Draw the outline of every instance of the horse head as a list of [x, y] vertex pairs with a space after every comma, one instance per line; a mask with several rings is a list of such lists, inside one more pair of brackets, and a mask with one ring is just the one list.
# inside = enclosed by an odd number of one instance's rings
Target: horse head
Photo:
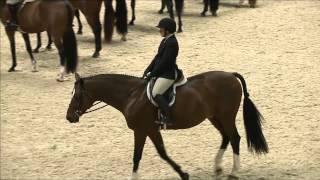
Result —
[[90, 95], [87, 91], [84, 86], [84, 81], [77, 72], [76, 74], [75, 72], [75, 79], [76, 79], [73, 91], [73, 96], [69, 105], [67, 112], [66, 118], [70, 123], [74, 123], [79, 122], [79, 118], [85, 113], [86, 113], [86, 110], [90, 108], [95, 100]]

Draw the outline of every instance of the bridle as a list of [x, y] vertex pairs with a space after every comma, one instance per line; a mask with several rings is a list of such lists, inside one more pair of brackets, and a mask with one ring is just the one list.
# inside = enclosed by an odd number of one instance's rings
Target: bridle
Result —
[[[107, 104], [106, 104], [100, 107], [94, 108], [96, 109], [88, 110], [91, 108], [101, 103], [103, 103], [103, 101], [99, 101], [90, 106], [85, 112], [83, 112], [80, 110], [81, 104], [81, 95], [83, 94], [87, 96], [88, 98], [93, 99], [88, 93], [82, 85], [80, 88], [80, 98], [79, 96], [77, 102], [77, 107], [75, 112], [73, 113], [78, 117], [79, 117], [84, 114], [90, 113], [96, 111], [105, 107], [109, 105]], [[136, 87], [131, 90], [128, 96], [129, 96], [139, 88], [143, 85], [145, 85], [148, 83], [146, 82], [143, 83]], [[75, 87], [74, 87], [72, 92], [75, 92]]]
[[[78, 117], [79, 117], [84, 114], [90, 113], [96, 111], [105, 107], [109, 105], [107, 104], [106, 104], [100, 107], [90, 110], [89, 109], [103, 102], [104, 101], [99, 101], [90, 106], [85, 112], [83, 112], [80, 110], [81, 104], [81, 97], [78, 97], [77, 103], [78, 101], [76, 111], [73, 113]], [[81, 94], [80, 96], [82, 95], [83, 94], [87, 96], [88, 98], [93, 99], [87, 92], [83, 87], [80, 90], [80, 94]], [[75, 91], [75, 88], [72, 90]]]

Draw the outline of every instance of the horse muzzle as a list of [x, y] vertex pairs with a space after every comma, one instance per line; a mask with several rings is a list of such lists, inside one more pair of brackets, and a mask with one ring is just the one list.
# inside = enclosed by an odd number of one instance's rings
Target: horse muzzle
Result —
[[72, 115], [68, 114], [66, 117], [67, 120], [71, 123], [75, 123], [79, 122], [79, 118], [79, 117], [81, 117], [76, 114], [70, 114]]

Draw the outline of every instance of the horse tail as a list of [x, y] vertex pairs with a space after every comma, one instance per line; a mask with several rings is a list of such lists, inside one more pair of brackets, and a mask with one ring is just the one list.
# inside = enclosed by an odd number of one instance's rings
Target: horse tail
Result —
[[106, 42], [110, 42], [112, 40], [114, 25], [114, 18], [115, 20], [114, 14], [114, 10], [112, 4], [112, 0], [105, 0], [105, 7], [104, 24], [104, 34], [105, 40]]
[[244, 94], [243, 111], [244, 124], [245, 126], [247, 141], [247, 145], [251, 153], [254, 150], [257, 154], [268, 153], [268, 146], [265, 138], [262, 131], [261, 124], [263, 117], [249, 97], [245, 80], [240, 74], [236, 73], [231, 73], [235, 76], [241, 81], [242, 86]]
[[116, 20], [116, 24], [117, 32], [120, 34], [127, 34], [128, 32], [128, 22], [127, 24], [128, 18], [128, 14], [126, 2], [125, 0], [116, 0], [116, 14], [115, 12]]
[[73, 74], [76, 70], [78, 62], [78, 58], [77, 45], [75, 34], [73, 30], [72, 25], [74, 13], [70, 4], [68, 3], [66, 3], [68, 18], [68, 22], [67, 26], [66, 31], [63, 36], [63, 50], [65, 54], [66, 62], [66, 71], [67, 73], [72, 72]]

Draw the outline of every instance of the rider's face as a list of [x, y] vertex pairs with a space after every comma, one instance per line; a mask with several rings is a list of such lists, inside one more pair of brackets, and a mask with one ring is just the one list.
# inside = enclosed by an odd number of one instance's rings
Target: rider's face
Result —
[[163, 37], [165, 37], [166, 33], [165, 34], [165, 29], [164, 28], [160, 28], [160, 35]]

